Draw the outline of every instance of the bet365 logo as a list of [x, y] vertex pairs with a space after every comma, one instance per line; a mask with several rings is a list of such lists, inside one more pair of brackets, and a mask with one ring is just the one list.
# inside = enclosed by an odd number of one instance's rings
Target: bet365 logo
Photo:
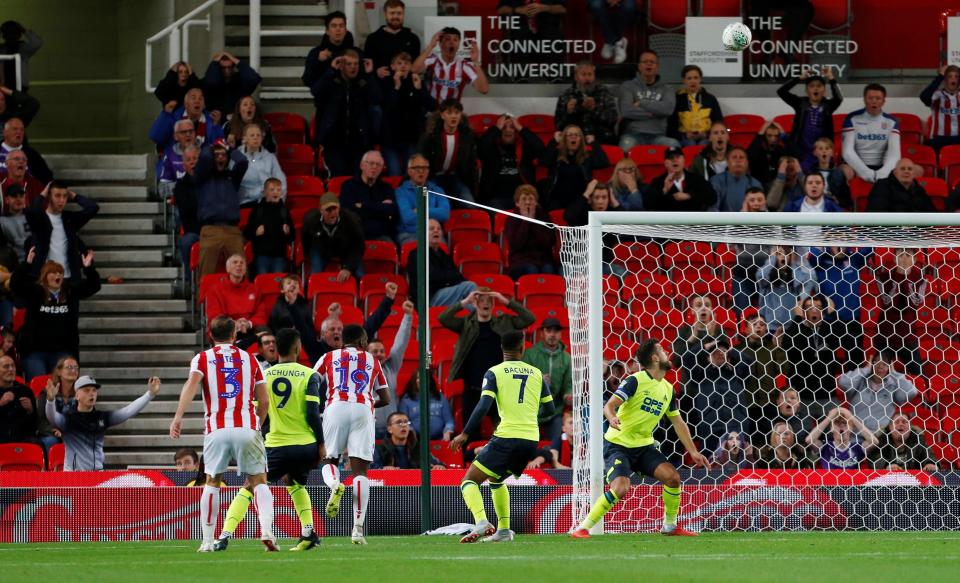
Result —
[[645, 397], [640, 407], [641, 410], [649, 413], [653, 415], [660, 415], [663, 407], [663, 403], [651, 397]]

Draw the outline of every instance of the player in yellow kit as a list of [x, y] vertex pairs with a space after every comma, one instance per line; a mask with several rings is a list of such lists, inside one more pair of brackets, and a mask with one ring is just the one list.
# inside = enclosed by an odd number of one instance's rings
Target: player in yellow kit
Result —
[[[501, 346], [505, 361], [488, 369], [484, 376], [481, 388], [481, 397], [462, 433], [452, 440], [450, 447], [458, 451], [479, 428], [490, 407], [495, 402], [501, 420], [489, 442], [480, 451], [461, 483], [462, 495], [477, 524], [472, 531], [461, 539], [461, 543], [486, 542], [505, 542], [513, 539], [513, 533], [510, 529], [510, 501], [508, 489], [503, 483], [508, 474], [521, 475], [537, 448], [539, 437], [538, 418], [549, 417], [554, 411], [551, 392], [544, 382], [541, 370], [521, 361], [524, 345], [523, 332], [515, 331], [501, 335]], [[497, 516], [497, 528], [487, 520], [479, 484], [490, 479], [491, 496]]]
[[670, 536], [698, 536], [677, 525], [681, 494], [680, 478], [676, 469], [657, 448], [652, 435], [664, 414], [670, 420], [678, 437], [695, 463], [709, 469], [709, 462], [698, 450], [691, 438], [688, 427], [680, 415], [674, 396], [672, 384], [664, 379], [664, 375], [671, 367], [670, 360], [657, 339], [649, 339], [640, 346], [637, 354], [642, 370], [624, 379], [605, 405], [603, 412], [610, 426], [604, 437], [605, 478], [610, 487], [594, 504], [588, 516], [571, 535], [576, 538], [589, 538], [589, 529], [596, 525], [613, 506], [629, 492], [631, 475], [635, 472], [655, 478], [663, 484], [664, 517], [661, 533]]

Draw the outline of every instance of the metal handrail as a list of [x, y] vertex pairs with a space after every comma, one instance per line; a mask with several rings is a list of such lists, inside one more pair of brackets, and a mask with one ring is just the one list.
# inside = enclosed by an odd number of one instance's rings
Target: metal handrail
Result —
[[[222, 0], [208, 0], [175, 21], [162, 30], [145, 40], [145, 87], [147, 92], [153, 92], [155, 88], [152, 83], [152, 47], [153, 43], [169, 38], [168, 54], [169, 66], [178, 61], [182, 60], [184, 46], [188, 47], [188, 42], [181, 42], [181, 35], [190, 27], [184, 26], [196, 16], [208, 10]], [[205, 23], [209, 28], [209, 14], [206, 20], [194, 20], [194, 24]]]
[[14, 54], [6, 54], [0, 55], [0, 60], [13, 60], [15, 65], [15, 75], [16, 79], [15, 88], [18, 91], [22, 90], [22, 81], [21, 77], [22, 65], [21, 56], [18, 52]]

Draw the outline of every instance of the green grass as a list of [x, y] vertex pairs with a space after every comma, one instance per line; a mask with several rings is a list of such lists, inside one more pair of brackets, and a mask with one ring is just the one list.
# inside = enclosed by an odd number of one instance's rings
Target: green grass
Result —
[[461, 546], [454, 537], [369, 537], [368, 547], [353, 547], [347, 538], [327, 538], [319, 548], [305, 553], [264, 553], [258, 541], [233, 541], [226, 553], [198, 554], [195, 541], [100, 543], [0, 544], [0, 578], [7, 583], [21, 581], [57, 583], [104, 582], [183, 581], [339, 581], [394, 583], [405, 581], [466, 583], [473, 581], [562, 582], [603, 583], [648, 581], [767, 581], [910, 582], [956, 581], [960, 572], [960, 532], [844, 533], [707, 533], [698, 538], [667, 538], [656, 535], [609, 535], [580, 541], [560, 536], [520, 536], [511, 544]]

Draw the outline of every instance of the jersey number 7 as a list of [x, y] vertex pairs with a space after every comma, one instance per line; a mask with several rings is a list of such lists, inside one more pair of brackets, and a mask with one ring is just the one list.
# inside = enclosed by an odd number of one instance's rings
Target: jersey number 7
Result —
[[513, 378], [520, 381], [519, 395], [518, 400], [518, 404], [522, 404], [524, 399], [525, 386], [527, 382], [529, 375], [525, 374], [514, 374]]

